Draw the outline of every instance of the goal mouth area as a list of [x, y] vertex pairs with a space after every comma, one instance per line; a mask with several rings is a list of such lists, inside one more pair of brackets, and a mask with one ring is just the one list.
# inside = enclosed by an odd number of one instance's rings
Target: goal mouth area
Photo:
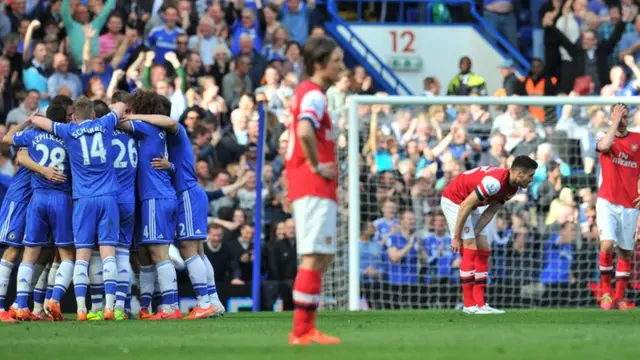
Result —
[[[362, 276], [360, 272], [360, 238], [363, 225], [363, 206], [361, 192], [361, 177], [369, 174], [369, 169], [364, 170], [368, 174], [362, 174], [363, 141], [367, 141], [369, 131], [367, 123], [359, 109], [364, 105], [389, 105], [395, 107], [424, 109], [435, 104], [445, 107], [455, 106], [478, 105], [491, 108], [517, 105], [523, 107], [550, 107], [570, 105], [575, 106], [594, 106], [605, 107], [619, 103], [624, 103], [631, 107], [640, 106], [640, 97], [610, 97], [588, 96], [584, 97], [562, 96], [515, 96], [511, 97], [471, 96], [405, 96], [349, 95], [345, 122], [348, 127], [345, 132], [347, 136], [346, 146], [341, 150], [347, 161], [346, 195], [340, 198], [347, 210], [348, 216], [346, 225], [343, 221], [343, 241], [348, 243], [346, 255], [348, 278], [348, 296], [346, 300], [348, 309], [353, 311], [362, 310]], [[574, 196], [578, 196], [575, 190], [584, 187], [595, 187], [593, 174], [572, 173], [568, 176], [563, 176], [569, 186], [574, 189]], [[531, 298], [538, 298], [542, 290], [534, 284], [522, 290]], [[572, 158], [565, 162], [573, 167]]]

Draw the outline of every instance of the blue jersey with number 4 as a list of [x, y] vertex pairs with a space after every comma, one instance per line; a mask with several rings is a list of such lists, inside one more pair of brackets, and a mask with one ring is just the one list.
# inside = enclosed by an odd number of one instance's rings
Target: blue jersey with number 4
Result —
[[175, 134], [170, 134], [167, 140], [169, 153], [169, 161], [175, 165], [175, 173], [172, 179], [173, 186], [178, 193], [179, 193], [198, 185], [195, 169], [195, 157], [190, 139], [184, 127], [179, 124], [178, 127], [178, 132]]
[[69, 159], [67, 152], [67, 147], [64, 141], [58, 137], [42, 130], [38, 129], [29, 129], [29, 130], [18, 132], [13, 137], [13, 141], [14, 145], [27, 148], [30, 157], [41, 166], [55, 168], [66, 176], [67, 180], [62, 183], [53, 182], [38, 174], [34, 174], [31, 178], [31, 185], [32, 189], [52, 189], [70, 193], [71, 189], [70, 181], [71, 179]]
[[164, 198], [175, 198], [176, 194], [174, 189], [171, 184], [171, 177], [168, 170], [159, 170], [152, 167], [151, 162], [153, 158], [168, 158], [167, 149], [167, 139], [166, 132], [162, 129], [150, 124], [140, 121], [131, 121], [131, 125], [133, 130], [134, 138], [139, 140], [139, 170], [137, 178], [139, 200], [157, 199]]
[[116, 174], [120, 187], [118, 194], [118, 203], [122, 204], [129, 203], [135, 203], [135, 186], [138, 157], [137, 143], [130, 133], [117, 129], [113, 131], [112, 148], [114, 159], [114, 166]]
[[107, 195], [115, 195], [119, 190], [119, 184], [115, 172], [111, 147], [113, 132], [118, 121], [118, 115], [113, 111], [97, 120], [85, 120], [79, 124], [73, 123], [66, 124], [54, 123], [53, 131], [55, 135], [60, 137], [67, 145], [71, 166], [73, 194], [73, 199], [97, 197]]

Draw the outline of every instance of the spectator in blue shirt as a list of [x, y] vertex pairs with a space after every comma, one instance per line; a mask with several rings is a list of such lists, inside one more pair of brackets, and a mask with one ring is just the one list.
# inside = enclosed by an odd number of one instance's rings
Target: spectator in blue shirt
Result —
[[576, 239], [576, 224], [572, 222], [566, 222], [561, 225], [560, 232], [552, 235], [544, 246], [544, 258], [543, 269], [540, 275], [540, 282], [546, 286], [548, 295], [544, 298], [553, 299], [558, 303], [548, 305], [566, 305], [570, 299], [570, 285], [575, 282], [575, 277], [572, 271], [574, 259], [574, 253], [573, 244]]
[[446, 221], [443, 213], [439, 212], [435, 214], [433, 221], [434, 227], [434, 232], [428, 234], [422, 239], [420, 248], [423, 252], [426, 259], [427, 267], [427, 274], [424, 279], [426, 283], [448, 283], [452, 280], [456, 281], [460, 262], [460, 255], [452, 252], [451, 245], [451, 236], [448, 234]]
[[149, 33], [146, 45], [155, 52], [155, 64], [164, 64], [165, 60], [164, 55], [170, 52], [176, 52], [177, 48], [176, 40], [179, 35], [185, 34], [185, 31], [181, 28], [177, 26], [178, 18], [178, 10], [173, 6], [169, 5], [164, 8], [164, 25], [156, 27]]
[[413, 308], [419, 306], [419, 290], [417, 285], [419, 276], [419, 245], [415, 231], [415, 216], [412, 211], [407, 210], [402, 213], [400, 223], [400, 229], [389, 237], [387, 244], [387, 253], [388, 257], [387, 266], [387, 280], [391, 287], [391, 293], [392, 295], [391, 304], [393, 308]]
[[315, 8], [315, 0], [308, 0], [306, 4], [299, 0], [287, 0], [286, 5], [283, 5], [280, 9], [281, 24], [283, 24], [289, 31], [291, 35], [291, 39], [302, 45], [304, 45], [309, 36], [310, 28], [310, 21], [311, 15]]
[[619, 57], [620, 62], [624, 62], [624, 55], [631, 55], [636, 59], [640, 58], [640, 16], [636, 16], [635, 21], [635, 32], [629, 33], [624, 34], [621, 39], [619, 45], [620, 52]]
[[46, 66], [47, 50], [45, 43], [36, 43], [33, 52], [34, 56], [31, 63], [23, 73], [24, 88], [35, 90], [40, 93], [40, 100], [39, 107], [46, 107], [49, 102], [49, 94], [47, 90], [47, 79], [50, 74], [50, 69]]
[[232, 39], [231, 48], [232, 55], [237, 56], [241, 51], [241, 47], [240, 43], [242, 35], [248, 35], [253, 41], [253, 49], [259, 53], [262, 49], [262, 45], [264, 41], [264, 18], [257, 19], [254, 11], [245, 7], [241, 12], [241, 19], [236, 19], [231, 28]]
[[67, 58], [64, 54], [58, 53], [54, 55], [53, 64], [53, 68], [55, 69], [55, 73], [48, 78], [47, 85], [50, 99], [56, 96], [60, 88], [66, 88], [70, 90], [72, 95], [70, 97], [73, 99], [83, 94], [83, 87], [82, 82], [79, 76], [73, 73], [69, 72], [69, 63]]

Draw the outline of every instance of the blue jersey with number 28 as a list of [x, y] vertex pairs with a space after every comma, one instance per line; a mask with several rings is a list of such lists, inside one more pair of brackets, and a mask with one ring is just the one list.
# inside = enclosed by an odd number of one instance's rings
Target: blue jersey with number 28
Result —
[[114, 168], [111, 143], [112, 144], [113, 131], [119, 119], [114, 111], [96, 120], [85, 120], [79, 124], [73, 123], [66, 124], [54, 123], [53, 133], [64, 140], [67, 145], [71, 166], [73, 194], [73, 199], [96, 197], [106, 195], [115, 195], [119, 189], [119, 185]]
[[27, 148], [30, 157], [41, 166], [55, 168], [66, 176], [67, 180], [62, 183], [55, 183], [38, 174], [34, 174], [31, 178], [31, 185], [32, 189], [52, 189], [70, 193], [71, 189], [70, 183], [71, 179], [69, 158], [67, 154], [67, 147], [64, 141], [58, 137], [42, 130], [34, 128], [16, 133], [13, 137], [13, 141], [14, 145]]

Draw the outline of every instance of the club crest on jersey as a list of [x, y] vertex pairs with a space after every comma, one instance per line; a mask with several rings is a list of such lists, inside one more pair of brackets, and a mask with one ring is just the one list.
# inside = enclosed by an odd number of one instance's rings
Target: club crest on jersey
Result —
[[467, 226], [465, 226], [464, 229], [464, 233], [468, 233], [470, 232], [470, 228]]
[[332, 237], [331, 236], [327, 236], [325, 239], [325, 244], [327, 245], [331, 245], [332, 241]]
[[10, 232], [8, 236], [10, 240], [15, 240], [16, 238], [16, 237], [15, 233], [12, 232], [11, 234]]
[[632, 144], [631, 146], [631, 150], [635, 152], [636, 150], [637, 152], [638, 146], [637, 144], [636, 144]]

